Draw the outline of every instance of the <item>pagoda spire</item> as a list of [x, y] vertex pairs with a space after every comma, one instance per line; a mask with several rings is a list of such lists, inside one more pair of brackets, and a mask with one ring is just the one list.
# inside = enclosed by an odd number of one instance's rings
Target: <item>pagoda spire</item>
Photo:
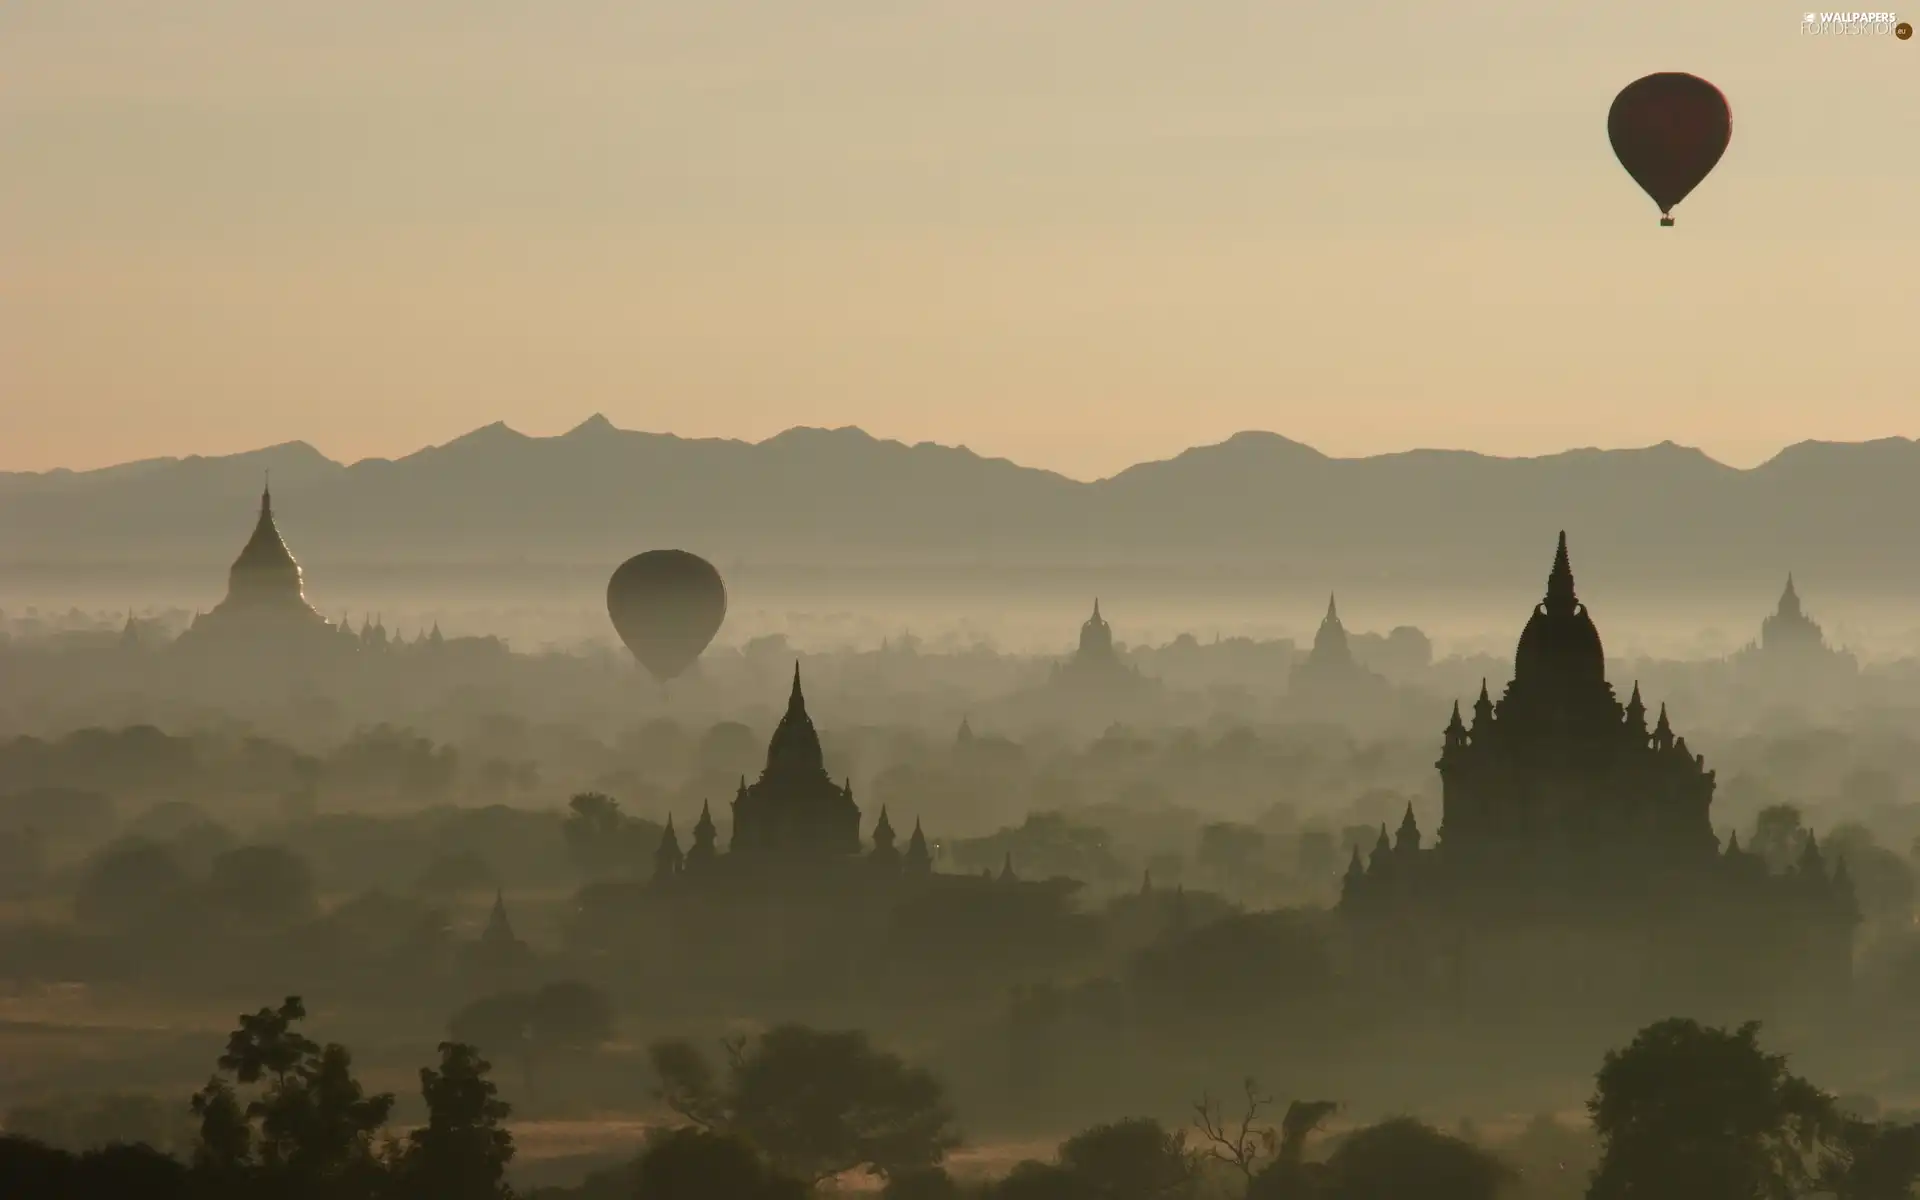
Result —
[[825, 777], [824, 761], [818, 734], [806, 709], [799, 664], [796, 660], [788, 706], [769, 743], [765, 772], [793, 777]]
[[902, 858], [896, 847], [896, 836], [888, 815], [886, 806], [883, 804], [873, 834], [873, 848], [870, 856], [876, 863], [897, 868]]
[[1472, 729], [1476, 734], [1485, 726], [1492, 722], [1495, 707], [1488, 690], [1487, 681], [1483, 676], [1478, 697], [1475, 702]]
[[1392, 850], [1392, 844], [1385, 822], [1380, 827], [1378, 838], [1369, 860], [1369, 868], [1380, 868], [1387, 860]]
[[1402, 822], [1399, 827], [1395, 849], [1405, 854], [1420, 850], [1421, 836], [1411, 801], [1406, 807]]
[[1562, 616], [1571, 615], [1578, 604], [1571, 567], [1566, 534], [1564, 530], [1560, 532], [1553, 566], [1549, 577], [1544, 606], [1549, 615]]
[[654, 878], [656, 882], [670, 879], [681, 873], [684, 867], [685, 858], [680, 848], [671, 813], [669, 814], [655, 853], [655, 871]]
[[1019, 878], [1015, 875], [1010, 850], [1005, 855], [1003, 861], [1003, 867], [999, 877], [1000, 882], [1013, 882]]
[[488, 923], [482, 935], [481, 942], [488, 945], [510, 944], [518, 941], [510, 923], [504, 901], [504, 891], [497, 889], [495, 902], [490, 914]]
[[1340, 621], [1337, 611], [1334, 593], [1330, 592], [1328, 605], [1324, 619], [1324, 623], [1339, 625]]
[[685, 856], [683, 867], [700, 867], [710, 864], [717, 856], [716, 844], [717, 831], [710, 812], [710, 803], [704, 799], [700, 817], [693, 831], [693, 844]]
[[931, 855], [919, 819], [916, 820], [904, 859], [906, 870], [912, 874], [930, 874], [932, 869]]

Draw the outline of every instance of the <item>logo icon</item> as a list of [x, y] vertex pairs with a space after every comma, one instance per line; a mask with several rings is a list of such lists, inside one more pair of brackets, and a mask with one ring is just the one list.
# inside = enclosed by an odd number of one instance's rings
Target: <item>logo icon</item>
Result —
[[1911, 24], [1903, 21], [1895, 25], [1894, 29], [1894, 33], [1897, 39], [1904, 41], [1909, 40], [1912, 35], [1913, 29]]

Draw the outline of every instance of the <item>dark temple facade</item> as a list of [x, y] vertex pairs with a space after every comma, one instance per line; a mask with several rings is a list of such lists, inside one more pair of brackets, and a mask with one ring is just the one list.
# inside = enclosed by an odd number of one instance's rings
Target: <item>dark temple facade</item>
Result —
[[[1844, 863], [1829, 871], [1813, 841], [1796, 870], [1778, 876], [1730, 839], [1724, 851], [1710, 819], [1715, 775], [1673, 729], [1663, 705], [1651, 726], [1637, 685], [1623, 704], [1607, 680], [1601, 634], [1576, 593], [1565, 534], [1561, 535], [1543, 600], [1532, 610], [1516, 647], [1513, 679], [1497, 702], [1483, 685], [1468, 721], [1456, 703], [1439, 758], [1443, 812], [1434, 845], [1426, 847], [1410, 806], [1395, 836], [1383, 826], [1370, 858], [1354, 851], [1339, 909], [1368, 962], [1405, 982], [1468, 986], [1510, 969], [1533, 969], [1572, 989], [1679, 982], [1688, 973], [1747, 988], [1785, 974], [1838, 985], [1848, 976], [1858, 911]], [[1777, 962], [1727, 961], [1750, 943], [1781, 952]]]

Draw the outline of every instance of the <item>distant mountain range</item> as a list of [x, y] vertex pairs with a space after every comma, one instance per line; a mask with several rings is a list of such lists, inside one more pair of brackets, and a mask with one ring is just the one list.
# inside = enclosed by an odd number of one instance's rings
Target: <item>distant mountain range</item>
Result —
[[1828, 588], [1889, 594], [1920, 585], [1920, 442], [1894, 438], [1855, 444], [1804, 442], [1747, 471], [1669, 442], [1639, 450], [1578, 450], [1525, 460], [1432, 450], [1338, 460], [1273, 433], [1248, 432], [1088, 484], [955, 447], [879, 440], [857, 429], [793, 429], [760, 443], [621, 431], [599, 415], [560, 437], [532, 438], [498, 423], [399, 459], [340, 464], [299, 442], [231, 456], [149, 460], [94, 471], [0, 474], [0, 565], [223, 561], [245, 540], [263, 476], [270, 471], [281, 528], [303, 560], [414, 564], [609, 563], [648, 546], [681, 545], [722, 562], [872, 569], [1202, 569], [1304, 579], [1400, 579], [1432, 586], [1535, 585], [1549, 563], [1555, 530], [1568, 529], [1579, 575], [1606, 571], [1619, 586], [1769, 582], [1792, 569]]

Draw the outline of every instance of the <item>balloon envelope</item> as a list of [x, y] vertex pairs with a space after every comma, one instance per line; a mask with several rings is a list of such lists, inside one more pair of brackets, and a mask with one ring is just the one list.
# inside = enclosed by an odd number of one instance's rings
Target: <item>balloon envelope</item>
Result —
[[707, 647], [725, 619], [727, 594], [719, 572], [706, 560], [682, 550], [654, 550], [630, 558], [613, 573], [607, 589], [608, 613], [616, 630], [635, 658], [662, 683], [684, 673]]
[[1672, 72], [1649, 75], [1630, 84], [1617, 95], [1608, 114], [1608, 134], [1617, 158], [1629, 174], [1656, 203], [1664, 217], [1701, 182], [1720, 160], [1731, 139], [1731, 111], [1724, 96], [1713, 84], [1690, 74]]

